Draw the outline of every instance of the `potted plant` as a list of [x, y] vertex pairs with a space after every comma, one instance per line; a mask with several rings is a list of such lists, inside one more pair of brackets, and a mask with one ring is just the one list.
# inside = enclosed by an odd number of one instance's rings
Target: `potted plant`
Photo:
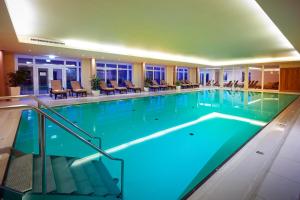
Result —
[[92, 95], [95, 96], [99, 96], [100, 94], [99, 85], [100, 79], [98, 77], [94, 76], [91, 80], [91, 85]]
[[8, 80], [10, 92], [10, 96], [15, 96], [20, 95], [21, 88], [20, 86], [25, 83], [27, 76], [27, 74], [28, 72], [24, 70], [17, 70], [16, 72], [12, 72], [8, 74], [8, 76], [9, 80]]
[[148, 78], [146, 78], [144, 82], [144, 90], [145, 92], [149, 92], [149, 87], [151, 84], [151, 80]]
[[175, 86], [176, 84], [176, 90], [179, 91], [181, 90], [181, 85], [180, 81], [176, 81]]

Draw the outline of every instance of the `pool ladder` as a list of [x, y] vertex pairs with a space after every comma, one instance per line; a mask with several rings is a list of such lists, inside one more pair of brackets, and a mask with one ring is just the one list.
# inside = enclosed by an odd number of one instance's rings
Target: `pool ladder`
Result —
[[[28, 98], [34, 100], [37, 104], [37, 106], [29, 105], [25, 104], [17, 105], [13, 105], [0, 107], [0, 110], [23, 109], [30, 109], [35, 111], [38, 115], [38, 119], [39, 151], [39, 157], [41, 161], [42, 165], [42, 181], [41, 190], [42, 194], [47, 194], [47, 165], [46, 146], [45, 125], [46, 119], [50, 121], [61, 128], [66, 131], [73, 136], [99, 153], [99, 155], [103, 156], [111, 160], [120, 162], [121, 166], [120, 167], [120, 191], [116, 198], [122, 199], [124, 191], [124, 159], [116, 158], [105, 152], [101, 147], [101, 138], [94, 136], [83, 129], [62, 115], [52, 108], [45, 104], [35, 96], [29, 95], [20, 95], [18, 96], [8, 96], [0, 97], [0, 100], [21, 99]], [[94, 145], [91, 141], [84, 138], [65, 125], [54, 118], [41, 109], [45, 108], [50, 111], [54, 114], [62, 119], [76, 129], [83, 133], [91, 139], [95, 139], [98, 140], [99, 144], [98, 146]], [[17, 193], [19, 192], [10, 188], [6, 188], [1, 185], [1, 189], [6, 189], [6, 192], [13, 193], [14, 191]]]

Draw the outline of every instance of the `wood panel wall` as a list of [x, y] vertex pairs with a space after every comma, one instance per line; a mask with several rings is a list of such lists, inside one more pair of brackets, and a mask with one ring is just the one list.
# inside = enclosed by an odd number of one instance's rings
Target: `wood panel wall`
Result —
[[291, 68], [281, 68], [280, 71], [280, 91], [295, 92], [300, 92], [300, 65], [299, 67]]

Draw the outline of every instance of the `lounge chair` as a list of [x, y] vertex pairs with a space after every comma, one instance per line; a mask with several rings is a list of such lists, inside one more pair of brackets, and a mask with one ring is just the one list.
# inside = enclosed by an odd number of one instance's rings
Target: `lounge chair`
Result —
[[139, 92], [137, 91], [141, 92], [141, 88], [140, 87], [136, 87], [134, 84], [133, 85], [131, 81], [125, 80], [124, 82], [128, 90], [130, 91]]
[[127, 88], [125, 87], [119, 87], [117, 81], [114, 80], [110, 80], [110, 83], [114, 89], [118, 91], [120, 93], [127, 93]]
[[230, 82], [224, 84], [224, 87], [232, 87], [232, 81], [228, 81]]
[[61, 80], [51, 80], [50, 96], [51, 98], [53, 94], [56, 100], [57, 98], [58, 94], [59, 95], [63, 97], [63, 98], [67, 98], [67, 90], [66, 90], [62, 87]]
[[164, 90], [168, 89], [168, 86], [166, 85], [162, 85], [158, 84], [156, 80], [152, 80], [152, 86], [157, 86], [160, 88], [158, 89], [163, 89]]
[[213, 86], [220, 87], [220, 85], [218, 81], [216, 81], [213, 85]]
[[107, 95], [111, 93], [115, 94], [115, 90], [116, 89], [107, 87], [107, 85], [104, 81], [100, 81], [99, 84], [100, 91], [106, 93]]
[[75, 92], [77, 98], [78, 96], [79, 95], [83, 96], [83, 95], [87, 96], [87, 90], [82, 87], [78, 81], [71, 81], [71, 89], [72, 97]]
[[234, 81], [233, 87], [236, 88], [238, 87], [238, 80]]
[[211, 86], [211, 81], [209, 79], [206, 83], [206, 86]]
[[165, 85], [169, 88], [167, 89], [176, 89], [176, 87], [177, 86], [166, 83], [166, 81], [165, 80], [161, 80], [161, 84], [164, 85]]
[[199, 87], [199, 84], [193, 83], [188, 80], [185, 80], [185, 83], [190, 85], [190, 87], [194, 88]]
[[181, 80], [179, 81], [182, 88], [187, 88], [191, 87], [190, 84], [186, 84], [184, 80]]
[[250, 87], [251, 88], [257, 89], [258, 88], [257, 83], [258, 85], [258, 81], [253, 81], [253, 82]]
[[277, 90], [279, 85], [279, 82], [273, 82], [275, 83], [269, 82], [264, 85], [264, 89], [270, 89]]

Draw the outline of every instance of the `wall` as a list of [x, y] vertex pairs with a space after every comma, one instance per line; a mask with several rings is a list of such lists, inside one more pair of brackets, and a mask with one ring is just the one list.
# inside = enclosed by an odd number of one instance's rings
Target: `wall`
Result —
[[0, 51], [0, 96], [5, 96], [5, 79], [4, 72], [3, 57], [3, 51]]
[[144, 80], [143, 76], [144, 78], [143, 69], [143, 64], [141, 63], [134, 63], [133, 66], [133, 79], [132, 81], [135, 86], [139, 87], [143, 87]]
[[300, 67], [296, 68], [281, 68], [280, 71], [280, 91], [296, 92], [300, 92]]
[[12, 53], [4, 52], [3, 55], [3, 67], [4, 85], [5, 95], [9, 95], [9, 87], [7, 83], [8, 83], [8, 78], [7, 74], [11, 72], [15, 72], [15, 57], [14, 53]]
[[174, 70], [175, 66], [166, 66], [166, 82], [171, 85], [175, 84], [174, 81]]
[[91, 93], [91, 78], [96, 75], [96, 66], [95, 59], [82, 59], [81, 62], [82, 69], [81, 70], [81, 83], [84, 88], [88, 90], [86, 91], [89, 93]]
[[189, 78], [190, 82], [195, 83], [196, 83], [197, 79], [197, 68], [189, 68]]

